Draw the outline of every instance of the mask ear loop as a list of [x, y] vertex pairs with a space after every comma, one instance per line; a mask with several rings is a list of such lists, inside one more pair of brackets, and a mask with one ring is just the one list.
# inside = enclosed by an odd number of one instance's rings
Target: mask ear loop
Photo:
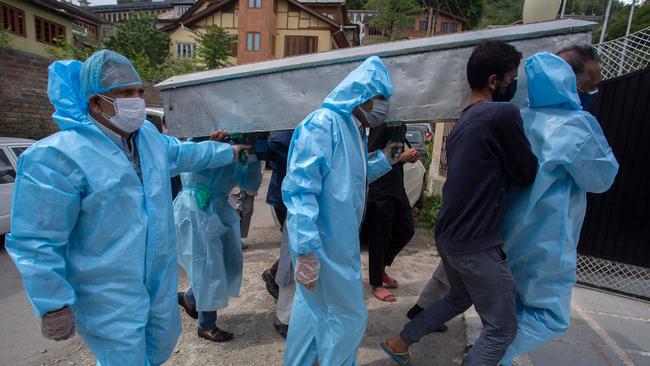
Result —
[[102, 110], [100, 113], [100, 115], [109, 121], [114, 117], [117, 115], [117, 108], [113, 98], [111, 98], [101, 94], [98, 94], [97, 96], [107, 102], [111, 104], [114, 108], [115, 114], [114, 116], [110, 116], [107, 114]]

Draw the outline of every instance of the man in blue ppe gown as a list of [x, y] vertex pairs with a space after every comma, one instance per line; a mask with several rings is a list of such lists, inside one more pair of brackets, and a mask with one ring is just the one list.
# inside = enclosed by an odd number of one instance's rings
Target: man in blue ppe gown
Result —
[[508, 262], [517, 286], [516, 313], [518, 324], [518, 333], [502, 361], [509, 366], [515, 356], [526, 353], [563, 334], [568, 328], [570, 321], [572, 289], [576, 281], [576, 249], [586, 209], [586, 192], [605, 192], [611, 186], [618, 171], [618, 165], [598, 123], [592, 115], [582, 110], [576, 88], [576, 77], [570, 66], [558, 56], [543, 52], [528, 59], [525, 66], [528, 83], [529, 107], [522, 111], [525, 133], [539, 162], [536, 179], [530, 188], [514, 188], [509, 195], [508, 209], [503, 230], [505, 240], [504, 249], [508, 255]]
[[176, 301], [177, 271], [174, 222], [171, 197], [170, 178], [185, 171], [196, 171], [231, 164], [235, 153], [230, 145], [213, 142], [183, 144], [175, 138], [161, 134], [145, 118], [142, 81], [128, 59], [114, 52], [103, 50], [94, 54], [83, 63], [76, 61], [56, 61], [49, 68], [48, 95], [56, 111], [53, 116], [61, 131], [38, 142], [22, 155], [19, 161], [13, 201], [12, 229], [6, 240], [6, 247], [23, 278], [25, 291], [37, 316], [42, 317], [42, 334], [57, 341], [73, 335], [75, 325], [82, 339], [96, 357], [98, 365], [160, 365], [171, 355], [181, 329]]
[[309, 115], [295, 130], [289, 152], [287, 173], [282, 186], [283, 200], [289, 211], [285, 228], [288, 232], [297, 286], [290, 322], [285, 354], [285, 366], [312, 366], [317, 360], [321, 366], [347, 366], [355, 364], [356, 351], [364, 335], [367, 319], [361, 276], [359, 232], [365, 205], [367, 183], [390, 171], [391, 165], [386, 155], [381, 150], [369, 157], [367, 152], [365, 127], [381, 124], [387, 113], [387, 103], [392, 93], [392, 86], [387, 69], [378, 57], [371, 57], [348, 75], [326, 98], [321, 108]]
[[190, 316], [198, 320], [198, 337], [221, 343], [233, 339], [233, 334], [220, 329], [216, 326], [217, 310], [228, 307], [228, 297], [238, 297], [242, 280], [243, 259], [240, 230], [240, 216], [228, 201], [229, 194], [236, 184], [242, 189], [250, 192], [258, 190], [261, 184], [261, 165], [255, 154], [250, 154], [245, 164], [238, 160], [231, 165], [181, 175], [183, 190], [174, 202], [174, 213], [177, 231], [177, 245], [179, 262], [188, 275], [190, 288], [187, 292], [178, 294], [178, 302]]

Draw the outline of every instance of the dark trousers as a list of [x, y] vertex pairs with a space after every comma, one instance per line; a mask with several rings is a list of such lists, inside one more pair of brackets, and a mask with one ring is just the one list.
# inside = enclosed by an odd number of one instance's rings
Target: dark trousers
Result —
[[507, 263], [506, 256], [499, 245], [479, 252], [457, 255], [441, 254], [451, 289], [446, 296], [426, 309], [405, 325], [399, 336], [409, 344], [417, 343], [425, 336], [433, 332], [452, 318], [464, 312], [473, 304], [483, 323], [483, 331], [463, 361], [464, 366], [497, 366], [517, 333], [517, 322], [515, 314], [515, 298], [516, 290], [515, 283]]
[[372, 197], [368, 202], [361, 232], [361, 240], [367, 244], [369, 253], [369, 284], [376, 287], [383, 285], [383, 268], [391, 265], [396, 257], [414, 235], [414, 222], [410, 205], [408, 199], [405, 194], [400, 198], [389, 196], [380, 196]]

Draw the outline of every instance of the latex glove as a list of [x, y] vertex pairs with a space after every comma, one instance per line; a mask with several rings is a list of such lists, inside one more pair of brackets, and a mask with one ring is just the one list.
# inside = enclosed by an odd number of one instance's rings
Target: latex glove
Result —
[[75, 335], [75, 317], [70, 307], [66, 306], [60, 309], [46, 313], [41, 319], [41, 332], [43, 337], [57, 341], [65, 340]]
[[393, 150], [397, 148], [399, 152], [403, 148], [403, 144], [399, 142], [394, 142], [386, 145], [386, 147], [382, 150], [384, 154], [387, 158], [388, 162], [392, 165], [396, 164], [396, 163], [400, 162], [400, 159], [401, 155], [395, 156], [394, 157]]
[[294, 277], [296, 282], [302, 285], [310, 291], [314, 291], [316, 289], [317, 281], [319, 277], [320, 263], [314, 252], [305, 255], [297, 256], [296, 263], [294, 270]]
[[416, 149], [412, 148], [400, 154], [400, 162], [405, 163], [414, 163], [418, 160], [419, 156], [419, 151]]
[[239, 159], [241, 150], [242, 151], [246, 151], [246, 150], [250, 149], [250, 145], [239, 144], [235, 145], [232, 145], [233, 151], [234, 156], [233, 161]]

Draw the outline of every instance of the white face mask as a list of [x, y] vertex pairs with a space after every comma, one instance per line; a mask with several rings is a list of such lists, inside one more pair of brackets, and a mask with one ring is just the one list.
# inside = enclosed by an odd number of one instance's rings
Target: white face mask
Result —
[[368, 122], [369, 126], [372, 128], [378, 127], [385, 122], [388, 116], [389, 112], [389, 105], [388, 101], [379, 99], [373, 99], [373, 107], [371, 112], [366, 112], [363, 108], [359, 108]]
[[145, 101], [141, 98], [119, 98], [113, 99], [103, 95], [97, 95], [101, 98], [110, 103], [114, 106], [115, 112], [115, 116], [110, 116], [102, 111], [101, 115], [117, 128], [127, 133], [132, 133], [141, 127], [144, 123], [146, 116]]

